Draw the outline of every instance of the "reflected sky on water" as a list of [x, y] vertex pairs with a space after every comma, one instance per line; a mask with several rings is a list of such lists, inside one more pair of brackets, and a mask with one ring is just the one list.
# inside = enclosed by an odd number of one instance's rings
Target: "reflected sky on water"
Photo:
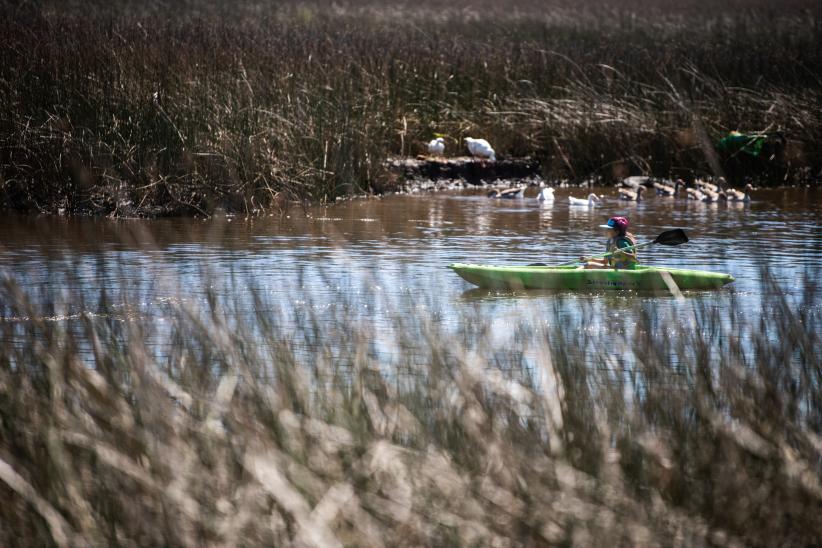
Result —
[[[381, 352], [390, 354], [392, 336], [399, 317], [407, 330], [431, 320], [463, 334], [469, 332], [468, 322], [485, 319], [493, 322], [492, 338], [482, 343], [501, 350], [517, 343], [515, 325], [523, 322], [535, 326], [560, 320], [568, 330], [602, 331], [604, 322], [630, 324], [641, 307], [674, 318], [680, 308], [694, 305], [721, 310], [735, 303], [754, 314], [762, 308], [761, 266], [768, 265], [780, 291], [794, 302], [801, 302], [805, 276], [816, 279], [822, 262], [820, 190], [758, 190], [750, 204], [711, 204], [651, 196], [640, 204], [619, 202], [614, 189], [593, 189], [605, 197], [600, 208], [569, 207], [567, 196], [587, 196], [587, 189], [556, 189], [554, 203], [541, 204], [534, 197], [538, 189], [531, 188], [524, 198], [511, 200], [488, 199], [483, 191], [402, 195], [346, 202], [330, 207], [302, 208], [296, 205], [282, 215], [258, 218], [126, 220], [4, 216], [0, 221], [0, 269], [42, 301], [73, 288], [86, 295], [86, 303], [70, 303], [59, 313], [42, 311], [66, 322], [78, 319], [81, 311], [163, 318], [170, 303], [203, 303], [209, 290], [229, 302], [233, 313], [250, 317], [260, 309], [283, 325], [298, 324], [308, 316], [337, 330], [341, 322], [372, 332]], [[728, 272], [738, 280], [724, 290], [686, 294], [687, 305], [671, 296], [614, 292], [587, 294], [534, 292], [492, 292], [475, 289], [445, 267], [452, 261], [499, 264], [558, 263], [603, 251], [605, 236], [597, 226], [613, 215], [626, 215], [639, 242], [649, 241], [665, 229], [682, 227], [692, 241], [679, 247], [650, 246], [640, 253], [642, 263]], [[103, 289], [110, 301], [104, 310], [96, 309]], [[665, 325], [660, 329], [681, 330], [681, 325]]]

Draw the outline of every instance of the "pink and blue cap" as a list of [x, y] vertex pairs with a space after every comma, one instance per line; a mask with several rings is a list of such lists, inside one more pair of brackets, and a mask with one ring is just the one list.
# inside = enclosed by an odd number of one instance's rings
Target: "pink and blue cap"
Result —
[[607, 224], [601, 225], [599, 224], [600, 228], [605, 228], [614, 229], [620, 232], [626, 232], [629, 225], [629, 222], [627, 218], [623, 217], [613, 217], [608, 220]]

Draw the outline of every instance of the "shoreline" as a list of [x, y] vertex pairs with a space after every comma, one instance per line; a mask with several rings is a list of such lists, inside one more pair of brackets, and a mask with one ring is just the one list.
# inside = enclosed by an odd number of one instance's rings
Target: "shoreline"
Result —
[[[371, 192], [362, 191], [338, 196], [332, 201], [290, 199], [282, 197], [274, 202], [273, 206], [265, 209], [245, 210], [218, 205], [208, 213], [201, 211], [180, 212], [173, 204], [136, 210], [124, 203], [113, 212], [92, 212], [70, 213], [60, 208], [53, 211], [42, 209], [37, 211], [0, 208], [0, 212], [24, 216], [39, 216], [85, 218], [137, 219], [190, 218], [211, 218], [223, 215], [235, 215], [244, 214], [251, 217], [259, 217], [312, 206], [322, 206], [331, 207], [342, 202], [375, 199], [396, 195], [433, 193], [522, 187], [526, 188], [583, 188], [594, 187], [617, 188], [622, 186], [621, 181], [594, 176], [575, 180], [564, 178], [544, 178], [540, 172], [540, 164], [531, 158], [508, 158], [494, 162], [478, 160], [467, 157], [441, 158], [403, 158], [393, 157], [386, 161], [391, 176], [377, 191]], [[815, 178], [805, 182], [796, 182], [792, 184], [753, 184], [755, 190], [785, 190], [808, 189], [817, 190], [822, 188], [822, 178]], [[671, 181], [668, 177], [649, 176], [648, 184], [642, 185], [653, 191], [652, 182]], [[694, 188], [693, 178], [686, 179], [686, 188]], [[745, 185], [728, 185], [728, 188], [740, 188]], [[763, 178], [750, 178], [749, 181], [757, 181]]]

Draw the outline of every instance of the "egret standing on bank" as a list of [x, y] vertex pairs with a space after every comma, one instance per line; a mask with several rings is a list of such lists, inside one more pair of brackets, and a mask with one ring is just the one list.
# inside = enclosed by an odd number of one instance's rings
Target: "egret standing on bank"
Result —
[[444, 156], [445, 144], [444, 138], [439, 137], [428, 142], [428, 149], [429, 155], [434, 156]]
[[495, 161], [495, 151], [485, 139], [474, 139], [470, 137], [466, 137], [464, 140], [471, 155], [482, 158], [486, 158], [492, 161]]

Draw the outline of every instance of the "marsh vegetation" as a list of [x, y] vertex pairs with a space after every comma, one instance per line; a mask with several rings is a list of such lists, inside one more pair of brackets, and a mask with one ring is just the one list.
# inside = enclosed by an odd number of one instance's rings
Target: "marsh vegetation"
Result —
[[[29, 291], [7, 277], [0, 288], [0, 495], [0, 544], [17, 546], [126, 545], [501, 545], [807, 546], [822, 536], [822, 394], [818, 295], [811, 276], [803, 280], [799, 299], [791, 297], [765, 274], [759, 316], [737, 302], [718, 308], [708, 300], [685, 299], [669, 309], [638, 304], [620, 311], [635, 322], [600, 322], [598, 308], [557, 297], [506, 326], [512, 339], [503, 348], [491, 344], [498, 326], [479, 310], [450, 325], [429, 314], [397, 315], [378, 331], [345, 308], [304, 307], [286, 311], [256, 291], [253, 305], [211, 289], [200, 299], [178, 298], [152, 314], [124, 295], [97, 294], [85, 288]], [[397, 305], [418, 306], [418, 295], [393, 295]]]
[[[390, 156], [418, 155], [435, 133], [446, 135], [447, 153], [456, 153], [466, 135], [488, 137], [502, 158], [529, 156], [539, 160], [545, 177], [581, 180], [592, 175], [608, 179], [634, 173], [692, 176], [727, 171], [735, 184], [752, 175], [767, 184], [805, 182], [820, 170], [822, 41], [818, 1], [710, 2], [706, 0], [591, 2], [437, 2], [238, 2], [166, 0], [136, 5], [130, 2], [40, 2], [4, 2], [0, 8], [0, 207], [23, 211], [124, 216], [212, 213], [217, 208], [246, 212], [277, 210], [290, 200], [333, 201], [336, 197], [359, 192], [380, 192], [397, 184], [383, 163]], [[715, 153], [715, 140], [736, 129], [776, 136], [766, 154], [754, 159], [743, 153]]]

